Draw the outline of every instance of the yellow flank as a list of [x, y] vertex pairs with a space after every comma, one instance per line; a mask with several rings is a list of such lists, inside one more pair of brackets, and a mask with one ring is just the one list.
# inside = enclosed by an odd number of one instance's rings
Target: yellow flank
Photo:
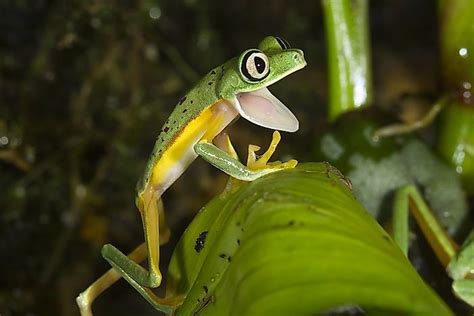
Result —
[[182, 159], [187, 150], [196, 143], [196, 135], [203, 135], [208, 136], [209, 125], [213, 119], [214, 114], [211, 106], [209, 106], [195, 118], [188, 123], [181, 131], [181, 133], [177, 135], [173, 142], [164, 151], [162, 155], [153, 168], [150, 184], [153, 186], [157, 186], [165, 181], [167, 175], [171, 168]]

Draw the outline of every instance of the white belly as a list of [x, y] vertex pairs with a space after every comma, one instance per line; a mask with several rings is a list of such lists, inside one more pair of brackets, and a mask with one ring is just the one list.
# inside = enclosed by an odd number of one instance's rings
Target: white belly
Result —
[[214, 119], [221, 117], [219, 125], [210, 136], [205, 134], [212, 125], [212, 122], [203, 126], [203, 128], [196, 132], [194, 136], [186, 144], [187, 149], [183, 152], [180, 153], [181, 157], [176, 157], [176, 159], [172, 166], [167, 170], [163, 180], [156, 188], [156, 191], [160, 197], [182, 174], [195, 159], [196, 159], [197, 155], [194, 150], [194, 145], [203, 139], [204, 135], [208, 138], [212, 139], [225, 129], [238, 115], [238, 114], [231, 104], [225, 101], [223, 101], [214, 105], [212, 110]]

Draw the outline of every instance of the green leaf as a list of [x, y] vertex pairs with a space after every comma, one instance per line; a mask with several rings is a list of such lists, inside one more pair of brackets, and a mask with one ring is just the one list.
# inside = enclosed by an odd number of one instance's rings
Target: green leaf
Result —
[[177, 315], [311, 315], [339, 308], [359, 307], [369, 314], [438, 315], [448, 315], [452, 314], [441, 299], [426, 285], [390, 237], [355, 199], [345, 179], [338, 170], [325, 163], [300, 164], [297, 168], [269, 175], [252, 182], [243, 184], [232, 192], [227, 192], [216, 198], [203, 208], [185, 232], [176, 248], [169, 267], [167, 295], [185, 295], [184, 303], [175, 311]]

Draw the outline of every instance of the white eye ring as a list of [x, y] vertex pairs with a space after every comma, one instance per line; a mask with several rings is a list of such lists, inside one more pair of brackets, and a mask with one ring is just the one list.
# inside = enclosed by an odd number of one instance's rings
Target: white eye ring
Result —
[[267, 56], [262, 52], [258, 50], [250, 50], [243, 56], [241, 64], [241, 72], [245, 79], [252, 82], [259, 81], [265, 78], [269, 73], [269, 61]]

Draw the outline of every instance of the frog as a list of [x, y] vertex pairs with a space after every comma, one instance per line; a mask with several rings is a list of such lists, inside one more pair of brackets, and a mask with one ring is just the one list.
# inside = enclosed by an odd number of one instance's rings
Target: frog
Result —
[[[168, 240], [170, 234], [164, 222], [164, 214], [161, 196], [183, 173], [198, 156], [238, 181], [252, 181], [271, 173], [293, 168], [298, 164], [294, 159], [284, 162], [269, 162], [281, 138], [279, 131], [288, 132], [296, 132], [299, 128], [299, 123], [295, 115], [277, 98], [267, 89], [270, 85], [305, 67], [307, 63], [302, 50], [291, 47], [287, 41], [277, 36], [267, 36], [254, 48], [247, 49], [239, 55], [212, 69], [187, 93], [181, 98], [164, 124], [157, 138], [143, 174], [137, 184], [135, 202], [142, 219], [145, 241], [127, 256], [113, 245], [107, 244], [103, 246], [101, 254], [113, 267], [78, 296], [76, 300], [83, 316], [92, 315], [91, 306], [96, 297], [121, 277], [125, 279], [143, 295], [150, 297], [157, 309], [168, 313], [180, 303], [180, 298], [160, 298], [151, 293], [151, 289], [159, 287], [162, 282], [162, 275], [159, 267], [160, 255], [160, 245]], [[247, 164], [242, 164], [225, 129], [240, 116], [258, 126], [275, 130], [268, 150], [260, 156], [255, 153], [261, 148], [255, 145], [249, 145]], [[146, 258], [148, 259], [148, 271], [138, 263]]]

